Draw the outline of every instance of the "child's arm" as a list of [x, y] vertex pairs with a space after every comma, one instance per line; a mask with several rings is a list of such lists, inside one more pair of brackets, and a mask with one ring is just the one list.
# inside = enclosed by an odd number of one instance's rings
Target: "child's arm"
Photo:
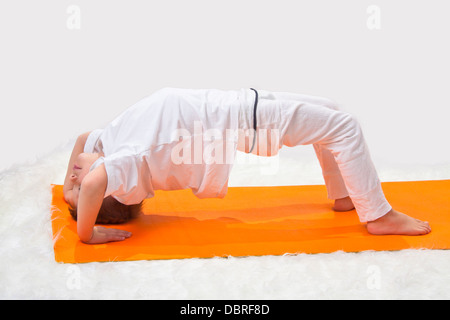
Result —
[[122, 230], [100, 227], [94, 227], [97, 216], [103, 201], [107, 185], [107, 176], [104, 164], [102, 164], [86, 175], [83, 180], [80, 191], [78, 202], [77, 233], [83, 243], [94, 244], [123, 240], [131, 235], [129, 232]]

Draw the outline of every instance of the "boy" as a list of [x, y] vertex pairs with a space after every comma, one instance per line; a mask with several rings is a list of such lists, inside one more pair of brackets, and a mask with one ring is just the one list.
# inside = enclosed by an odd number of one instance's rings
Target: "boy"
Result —
[[321, 166], [329, 198], [335, 200], [334, 211], [347, 211], [355, 208], [361, 222], [367, 223], [367, 230], [372, 234], [382, 235], [387, 234], [420, 235], [432, 232], [428, 222], [419, 221], [393, 209], [385, 198], [360, 127], [354, 117], [338, 110], [336, 104], [325, 98], [289, 93], [250, 89], [224, 91], [213, 89], [186, 89], [164, 88], [145, 98], [129, 108], [103, 129], [84, 134], [78, 138], [71, 156], [64, 185], [64, 197], [71, 207], [76, 209], [77, 231], [81, 241], [92, 244], [123, 240], [130, 236], [128, 232], [110, 228], [94, 227], [104, 200], [113, 198], [118, 204], [125, 206], [136, 206], [145, 199], [154, 197], [154, 190], [173, 190], [190, 188], [198, 198], [225, 197], [228, 186], [228, 179], [235, 156], [236, 150], [267, 156], [275, 155], [282, 146], [313, 145]]

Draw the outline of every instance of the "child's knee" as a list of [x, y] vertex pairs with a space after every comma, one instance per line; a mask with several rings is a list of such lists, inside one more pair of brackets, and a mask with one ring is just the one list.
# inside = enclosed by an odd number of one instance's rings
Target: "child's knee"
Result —
[[360, 139], [362, 136], [362, 131], [360, 123], [356, 116], [352, 114], [344, 112], [339, 112], [339, 114], [335, 120], [336, 125], [335, 129], [337, 133], [337, 137], [339, 137], [339, 140], [350, 139]]

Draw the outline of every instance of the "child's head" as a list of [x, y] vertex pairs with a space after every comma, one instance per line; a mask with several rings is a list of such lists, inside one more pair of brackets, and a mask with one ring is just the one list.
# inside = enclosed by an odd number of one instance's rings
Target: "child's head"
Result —
[[[97, 153], [80, 153], [75, 160], [70, 178], [67, 182], [67, 188], [64, 197], [69, 206], [69, 211], [73, 218], [77, 221], [77, 211], [78, 199], [82, 181], [89, 172], [92, 165], [101, 155]], [[141, 204], [133, 205], [124, 205], [111, 196], [104, 198], [104, 199], [95, 223], [102, 224], [117, 224], [126, 222], [135, 217], [141, 212]]]
[[[131, 220], [139, 215], [141, 211], [142, 203], [134, 205], [126, 205], [121, 203], [115, 199], [111, 196], [109, 196], [104, 199], [100, 209], [97, 217], [96, 224], [117, 224], [124, 223]], [[77, 208], [69, 205], [69, 211], [72, 217], [77, 221]]]
[[70, 174], [69, 178], [66, 182], [66, 190], [64, 194], [65, 201], [72, 207], [76, 207], [78, 203], [78, 198], [82, 182], [84, 178], [89, 172], [92, 165], [101, 155], [97, 153], [80, 153], [77, 157], [75, 161], [72, 169], [72, 173]]

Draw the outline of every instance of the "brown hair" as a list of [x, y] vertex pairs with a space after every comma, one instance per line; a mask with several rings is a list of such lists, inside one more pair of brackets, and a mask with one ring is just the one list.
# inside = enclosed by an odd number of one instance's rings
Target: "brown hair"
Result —
[[[141, 213], [142, 201], [140, 204], [130, 205], [126, 205], [121, 203], [111, 196], [104, 198], [104, 199], [100, 209], [97, 217], [96, 224], [119, 224], [127, 222], [136, 217]], [[73, 208], [69, 206], [69, 211], [72, 217], [77, 221], [77, 208]]]

